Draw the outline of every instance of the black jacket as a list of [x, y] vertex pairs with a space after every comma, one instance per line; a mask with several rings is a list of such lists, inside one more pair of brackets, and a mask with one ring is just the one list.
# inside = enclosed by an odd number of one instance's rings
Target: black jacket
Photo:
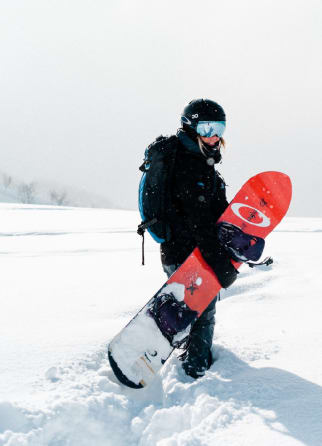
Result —
[[[225, 251], [220, 246], [217, 239], [215, 226], [217, 220], [224, 211], [228, 205], [225, 188], [225, 182], [216, 170], [213, 161], [206, 158], [200, 151], [197, 143], [190, 139], [181, 129], [177, 135], [177, 145], [175, 165], [170, 188], [171, 197], [166, 217], [172, 233], [171, 240], [161, 244], [161, 255], [162, 263], [167, 265], [174, 264], [181, 265], [195, 247], [199, 247], [204, 258], [215, 271], [223, 286], [229, 286], [228, 274], [236, 274]], [[224, 269], [224, 276], [222, 279], [217, 268]]]

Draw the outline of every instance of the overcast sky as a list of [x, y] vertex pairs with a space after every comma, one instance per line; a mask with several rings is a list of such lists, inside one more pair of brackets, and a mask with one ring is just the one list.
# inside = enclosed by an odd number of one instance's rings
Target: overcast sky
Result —
[[123, 207], [136, 208], [139, 169], [146, 146], [160, 134], [170, 134], [176, 131], [182, 109], [190, 99], [205, 97], [218, 101], [225, 109], [228, 122], [225, 136], [228, 144], [221, 168], [232, 195], [249, 176], [265, 170], [283, 170], [291, 176], [294, 186], [294, 198], [289, 216], [321, 216], [322, 168], [322, 2], [318, 0], [197, 0], [0, 0], [0, 169], [27, 181], [52, 181], [69, 186], [75, 186], [106, 197]]

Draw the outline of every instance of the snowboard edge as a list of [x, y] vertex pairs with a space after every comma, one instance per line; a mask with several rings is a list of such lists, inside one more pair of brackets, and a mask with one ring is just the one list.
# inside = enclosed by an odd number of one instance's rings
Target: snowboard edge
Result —
[[118, 380], [124, 385], [131, 388], [136, 389], [140, 389], [144, 387], [144, 383], [135, 384], [134, 382], [130, 380], [126, 377], [118, 366], [112, 355], [111, 351], [109, 349], [108, 351], [108, 358], [113, 372]]

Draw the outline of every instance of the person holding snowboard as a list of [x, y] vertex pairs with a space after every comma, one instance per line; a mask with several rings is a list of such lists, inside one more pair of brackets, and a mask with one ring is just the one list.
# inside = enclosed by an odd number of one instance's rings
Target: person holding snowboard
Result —
[[[181, 126], [175, 135], [168, 137], [160, 137], [148, 147], [148, 152], [158, 152], [158, 162], [154, 162], [150, 155], [146, 155], [143, 171], [150, 175], [151, 189], [152, 193], [142, 193], [142, 185], [140, 186], [141, 192], [140, 201], [149, 200], [144, 206], [159, 206], [159, 210], [156, 214], [162, 217], [152, 219], [149, 231], [153, 236], [154, 226], [162, 236], [155, 237], [161, 244], [161, 260], [164, 271], [169, 278], [197, 246], [201, 250], [202, 256], [215, 273], [222, 286], [226, 288], [234, 282], [237, 276], [237, 271], [233, 266], [225, 249], [221, 246], [216, 229], [216, 221], [228, 206], [225, 182], [215, 167], [222, 160], [222, 151], [225, 146], [223, 135], [226, 124], [225, 112], [219, 104], [209, 99], [192, 100], [184, 109], [181, 118]], [[185, 344], [184, 351], [179, 357], [182, 361], [182, 366], [186, 374], [194, 378], [202, 377], [214, 362], [211, 350], [214, 332], [216, 303], [219, 296], [214, 296], [214, 299], [193, 326], [189, 338]], [[143, 207], [141, 202], [140, 211], [143, 216]], [[157, 203], [152, 203], [155, 198]]]

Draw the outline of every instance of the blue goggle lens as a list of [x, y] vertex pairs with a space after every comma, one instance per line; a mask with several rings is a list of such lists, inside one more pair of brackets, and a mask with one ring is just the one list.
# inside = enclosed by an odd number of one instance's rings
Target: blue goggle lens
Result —
[[223, 134], [225, 129], [226, 124], [225, 121], [200, 121], [197, 125], [197, 126], [196, 130], [199, 135], [203, 137], [212, 137], [216, 135], [221, 138]]

